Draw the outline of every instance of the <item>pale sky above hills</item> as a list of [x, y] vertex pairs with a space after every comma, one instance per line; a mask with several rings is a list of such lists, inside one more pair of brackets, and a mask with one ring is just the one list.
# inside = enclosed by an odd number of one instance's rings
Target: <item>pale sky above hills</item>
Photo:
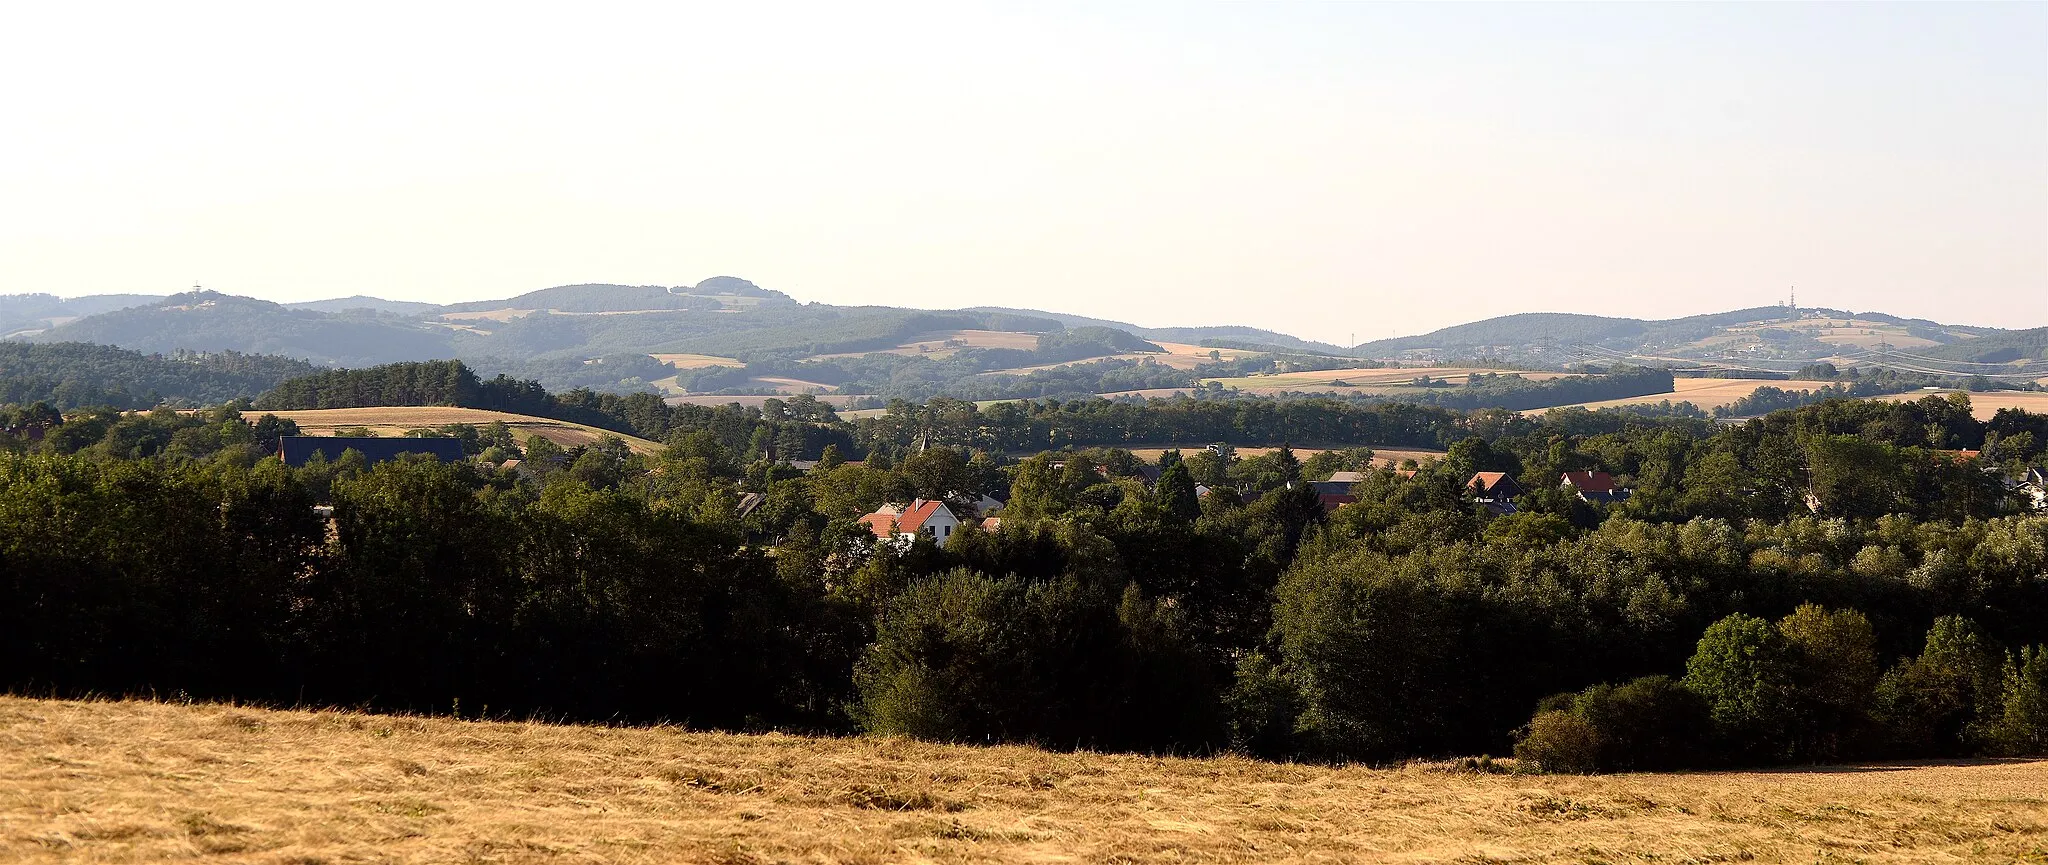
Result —
[[1251, 324], [1330, 341], [1377, 339], [1515, 311], [1564, 311], [1663, 317], [1775, 303], [1795, 284], [1802, 303], [2012, 327], [2048, 325], [2048, 4], [1021, 4], [724, 4], [705, 8], [395, 4], [12, 4], [0, 20], [0, 292], [168, 293], [191, 285], [285, 301], [358, 294], [439, 302], [498, 297], [565, 282], [676, 284], [732, 273], [805, 300], [935, 307], [1018, 305], [1159, 325]]

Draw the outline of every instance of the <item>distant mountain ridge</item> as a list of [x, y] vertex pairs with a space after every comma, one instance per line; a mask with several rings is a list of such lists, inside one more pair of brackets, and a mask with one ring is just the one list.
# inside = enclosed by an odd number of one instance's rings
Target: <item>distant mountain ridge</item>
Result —
[[295, 309], [307, 309], [322, 312], [342, 312], [365, 309], [402, 315], [419, 315], [439, 309], [440, 305], [425, 302], [389, 300], [365, 295], [355, 295], [350, 297], [287, 303], [283, 306]]
[[[721, 388], [782, 387], [776, 380], [828, 386], [851, 381], [918, 381], [926, 390], [952, 388], [966, 375], [1022, 369], [1033, 351], [1038, 364], [1123, 355], [1116, 363], [1137, 364], [1166, 343], [1257, 353], [1315, 353], [1407, 362], [1479, 363], [1547, 369], [1616, 363], [1782, 372], [1821, 360], [1850, 365], [1880, 360], [1965, 363], [1967, 371], [2019, 377], [2048, 364], [2048, 328], [2020, 331], [1951, 325], [1875, 312], [1759, 307], [1659, 320], [1567, 313], [1517, 313], [1349, 348], [1242, 325], [1150, 327], [1080, 315], [996, 306], [943, 310], [805, 303], [737, 277], [721, 276], [679, 286], [590, 283], [548, 287], [503, 298], [442, 305], [357, 296], [284, 304], [202, 290], [172, 296], [106, 295], [64, 299], [45, 294], [0, 296], [0, 322], [12, 338], [34, 342], [89, 342], [149, 353], [230, 351], [297, 358], [326, 366], [358, 366], [460, 357], [487, 371], [530, 371], [552, 383], [632, 390], [669, 377], [649, 355], [691, 355], [727, 369]], [[1130, 388], [1187, 385], [1158, 368], [1112, 372], [1136, 382]], [[907, 352], [944, 365], [895, 376], [905, 357], [859, 360], [869, 353]], [[1058, 333], [1100, 328], [1077, 342]], [[976, 332], [1016, 334], [992, 344]], [[1049, 393], [1073, 393], [1068, 384], [1048, 384]]]
[[124, 308], [87, 317], [30, 336], [33, 342], [85, 342], [115, 346], [145, 353], [168, 354], [183, 350], [207, 352], [227, 351], [298, 358], [325, 365], [361, 366], [404, 360], [453, 357], [453, 333], [410, 318], [366, 310], [335, 312], [291, 308], [272, 302], [209, 291], [194, 291], [163, 298], [152, 304]]
[[1237, 325], [1173, 327], [1143, 327], [1124, 322], [1030, 309], [984, 306], [967, 308], [962, 312], [997, 313], [1049, 319], [1068, 327], [1104, 327], [1124, 331], [1146, 339], [1172, 342], [1198, 344], [1205, 339], [1226, 339], [1265, 344], [1285, 348], [1302, 349], [1324, 353], [1345, 354], [1349, 351], [1341, 346], [1301, 338], [1261, 328]]

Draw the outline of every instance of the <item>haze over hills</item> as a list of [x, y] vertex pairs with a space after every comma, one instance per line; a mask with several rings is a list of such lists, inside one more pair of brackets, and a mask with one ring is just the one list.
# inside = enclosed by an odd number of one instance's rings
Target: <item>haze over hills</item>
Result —
[[[535, 379], [554, 389], [582, 387], [619, 392], [652, 389], [668, 394], [763, 394], [804, 392], [983, 399], [1185, 390], [1208, 379], [1391, 363], [1562, 370], [1635, 364], [1711, 373], [1784, 375], [1821, 360], [1838, 366], [1889, 365], [1947, 375], [1979, 373], [2001, 380], [2031, 380], [2048, 372], [2048, 328], [2020, 331], [1953, 325], [1874, 312], [1760, 307], [1656, 321], [1570, 313], [1519, 313], [1347, 348], [1246, 326], [1146, 327], [1074, 314], [995, 306], [942, 310], [807, 303], [729, 275], [682, 286], [584, 284], [550, 287], [498, 299], [439, 305], [357, 296], [287, 305], [203, 290], [165, 297], [106, 295], [65, 300], [45, 295], [0, 296], [0, 320], [13, 338], [42, 343], [87, 342], [158, 354], [231, 351], [303, 359], [323, 366], [353, 366], [460, 357], [485, 373]], [[1287, 389], [1275, 379], [1257, 382], [1260, 394]]]

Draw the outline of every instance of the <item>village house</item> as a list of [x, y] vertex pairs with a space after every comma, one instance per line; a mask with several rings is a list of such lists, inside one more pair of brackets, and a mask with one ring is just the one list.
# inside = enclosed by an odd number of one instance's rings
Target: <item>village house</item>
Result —
[[1628, 495], [1627, 490], [1620, 488], [1609, 473], [1597, 471], [1572, 471], [1561, 474], [1560, 489], [1576, 494], [1581, 500], [1591, 503], [1611, 503], [1625, 500]]
[[1526, 492], [1513, 477], [1505, 472], [1477, 472], [1468, 481], [1467, 488], [1472, 492], [1475, 501], [1498, 517], [1514, 513], [1516, 509], [1513, 498]]
[[2048, 471], [2037, 467], [2029, 469], [2017, 479], [2010, 482], [2010, 488], [2030, 511], [2048, 511]]
[[886, 504], [874, 512], [858, 518], [880, 539], [893, 539], [906, 544], [912, 542], [921, 534], [943, 546], [961, 524], [954, 512], [942, 501], [918, 499], [908, 505]]
[[1357, 502], [1356, 496], [1352, 492], [1352, 486], [1364, 479], [1364, 473], [1356, 471], [1336, 471], [1326, 480], [1311, 483], [1325, 512], [1333, 512], [1342, 505]]

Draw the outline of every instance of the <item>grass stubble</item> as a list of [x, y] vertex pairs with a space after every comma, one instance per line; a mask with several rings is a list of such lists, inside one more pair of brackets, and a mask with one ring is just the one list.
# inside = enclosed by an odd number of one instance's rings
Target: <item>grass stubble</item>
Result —
[[124, 701], [88, 702], [0, 698], [0, 862], [152, 862], [203, 857], [208, 861], [282, 863], [423, 862], [848, 862], [1675, 862], [2048, 862], [2048, 761], [1996, 761], [1749, 772], [1583, 777], [1481, 774], [1423, 765], [1391, 770], [1045, 751], [1022, 747], [961, 747], [877, 737], [831, 739], [690, 732], [679, 728], [610, 728]]

